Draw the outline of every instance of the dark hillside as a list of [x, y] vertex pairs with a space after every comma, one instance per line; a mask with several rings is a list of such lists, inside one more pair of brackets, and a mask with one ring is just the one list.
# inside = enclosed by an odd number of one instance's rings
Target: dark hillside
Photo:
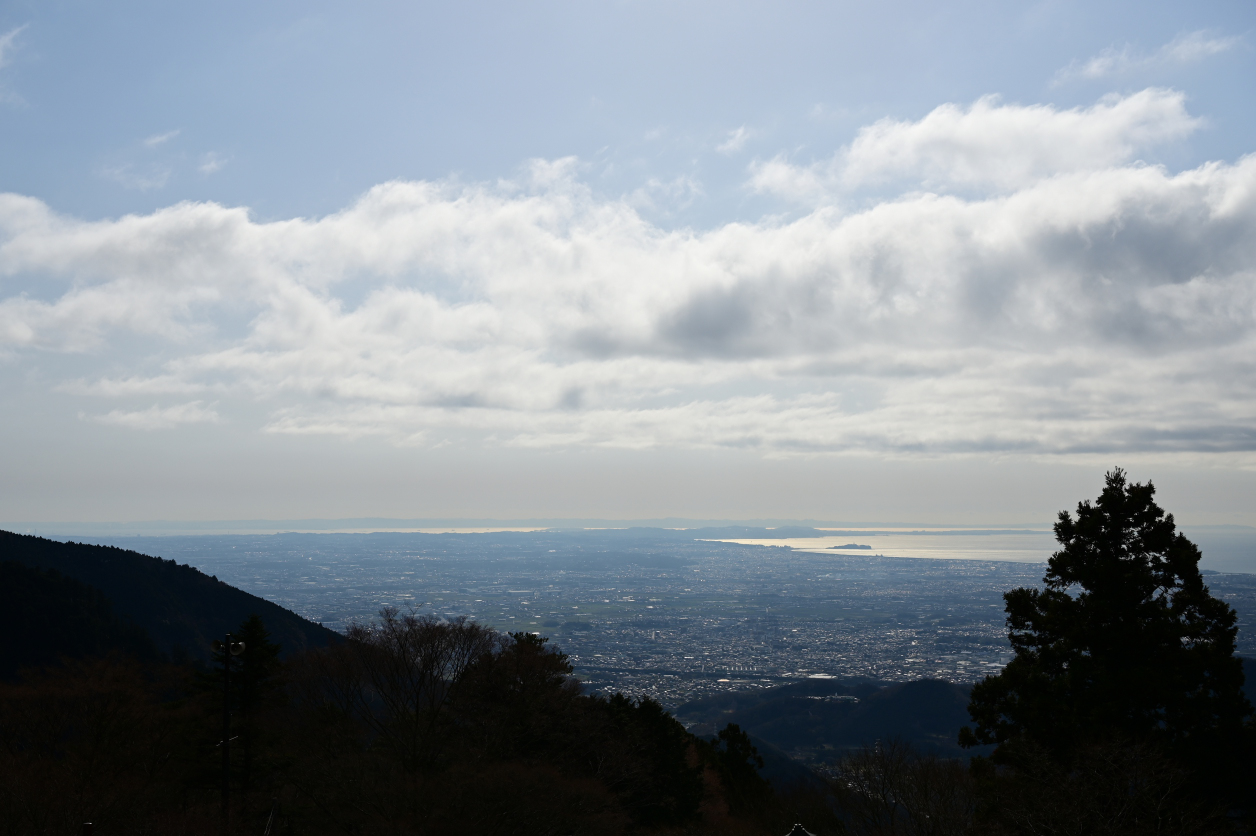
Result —
[[761, 738], [751, 735], [749, 738], [764, 761], [764, 765], [760, 772], [761, 777], [767, 780], [775, 790], [789, 790], [800, 786], [809, 787], [817, 787], [822, 783], [817, 773], [795, 759], [782, 749]]
[[956, 741], [960, 727], [971, 722], [967, 712], [969, 688], [937, 680], [922, 680], [885, 686], [867, 682], [842, 682], [838, 680], [814, 680], [764, 690], [719, 695], [685, 704], [677, 708], [677, 716], [697, 733], [707, 733], [708, 728], [733, 722], [757, 738], [809, 762], [831, 761], [852, 749], [881, 740], [900, 739], [923, 751], [949, 757], [962, 757], [983, 752], [961, 750]]
[[113, 611], [108, 599], [100, 590], [61, 574], [56, 570], [46, 570], [7, 561], [0, 563], [0, 633], [6, 638], [0, 644], [0, 679], [11, 679], [23, 668], [44, 667], [61, 659], [100, 656], [116, 651], [145, 660], [156, 659], [158, 650], [144, 630], [119, 618]]
[[147, 632], [159, 651], [177, 657], [208, 658], [210, 642], [256, 613], [265, 623], [273, 640], [287, 653], [328, 645], [337, 634], [269, 601], [230, 586], [191, 567], [113, 547], [60, 542], [43, 538], [0, 531], [0, 559], [47, 571], [52, 570], [99, 590], [110, 600], [113, 614]]
[[971, 721], [968, 714], [969, 688], [944, 681], [926, 679], [889, 686], [861, 703], [851, 719], [847, 733], [852, 734], [855, 730], [867, 740], [886, 739], [896, 736], [913, 742], [922, 750], [953, 756], [968, 754], [959, 749], [957, 742], [959, 729]]

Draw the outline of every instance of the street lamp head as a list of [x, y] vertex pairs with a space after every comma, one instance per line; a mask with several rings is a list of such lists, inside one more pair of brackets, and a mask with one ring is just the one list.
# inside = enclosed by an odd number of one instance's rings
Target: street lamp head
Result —
[[[229, 645], [219, 640], [213, 640], [211, 646], [214, 653], [222, 653], [229, 647], [230, 656], [241, 656], [245, 651], [246, 647], [244, 642], [240, 641], [229, 641]], [[230, 635], [228, 635], [227, 639], [230, 639]]]

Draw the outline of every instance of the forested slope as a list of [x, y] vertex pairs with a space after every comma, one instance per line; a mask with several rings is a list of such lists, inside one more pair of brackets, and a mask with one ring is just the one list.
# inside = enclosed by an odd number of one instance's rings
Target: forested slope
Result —
[[968, 756], [957, 744], [959, 729], [970, 721], [967, 713], [968, 687], [936, 680], [926, 680], [888, 685], [866, 681], [808, 680], [768, 689], [717, 695], [685, 704], [677, 709], [677, 717], [701, 733], [719, 724], [734, 722], [757, 738], [802, 758], [822, 762], [878, 740], [899, 739], [924, 751], [951, 757]]
[[0, 679], [11, 679], [22, 669], [42, 666], [61, 658], [79, 658], [105, 655], [114, 650], [146, 660], [158, 657], [157, 648], [143, 629], [119, 617], [114, 611], [107, 597], [100, 590], [64, 575], [54, 569], [41, 569], [10, 561], [0, 562], [0, 633], [6, 637], [0, 644]]
[[336, 639], [337, 634], [280, 606], [215, 579], [190, 566], [113, 547], [61, 542], [39, 537], [0, 531], [0, 562], [10, 562], [45, 571], [54, 570], [63, 576], [100, 591], [108, 600], [113, 617], [142, 629], [159, 651], [173, 657], [208, 658], [212, 641], [254, 614], [260, 616], [285, 654], [325, 645]]

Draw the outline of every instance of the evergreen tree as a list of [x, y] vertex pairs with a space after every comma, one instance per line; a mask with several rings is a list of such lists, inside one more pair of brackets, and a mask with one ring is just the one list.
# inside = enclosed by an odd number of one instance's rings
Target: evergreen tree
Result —
[[1152, 744], [1193, 770], [1206, 769], [1217, 774], [1225, 763], [1234, 763], [1245, 719], [1253, 709], [1242, 694], [1243, 670], [1235, 655], [1236, 617], [1231, 607], [1210, 595], [1198, 568], [1200, 553], [1155, 502], [1153, 484], [1128, 483], [1122, 469], [1106, 473], [1106, 486], [1096, 503], [1080, 502], [1075, 518], [1062, 511], [1054, 528], [1061, 549], [1051, 557], [1042, 590], [1021, 588], [1005, 593], [1009, 637], [1016, 656], [1003, 671], [974, 686], [969, 710], [976, 727], [961, 732], [962, 745], [998, 744], [994, 759], [1014, 765], [1022, 754], [1045, 755], [1064, 766], [1085, 746], [1115, 743]]
[[241, 717], [240, 732], [242, 747], [241, 786], [247, 796], [252, 787], [255, 757], [259, 742], [257, 715], [264, 702], [274, 695], [276, 675], [280, 669], [280, 645], [271, 642], [269, 633], [260, 617], [254, 612], [233, 632], [233, 638], [244, 643], [245, 649], [242, 655], [242, 664], [233, 684]]
[[726, 797], [733, 812], [743, 813], [763, 809], [769, 804], [772, 794], [771, 786], [760, 774], [765, 762], [751, 741], [749, 735], [736, 724], [731, 723], [718, 732], [712, 746], [715, 762], [725, 787]]

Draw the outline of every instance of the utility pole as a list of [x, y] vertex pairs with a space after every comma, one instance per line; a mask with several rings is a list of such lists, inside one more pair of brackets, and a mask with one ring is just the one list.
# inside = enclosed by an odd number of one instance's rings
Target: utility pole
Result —
[[231, 658], [242, 654], [245, 648], [243, 642], [233, 642], [231, 634], [227, 633], [223, 642], [214, 642], [214, 649], [222, 652], [224, 661], [223, 720], [222, 736], [220, 744], [221, 750], [221, 795], [222, 831], [225, 836], [230, 833], [230, 753], [231, 731], [230, 692]]

